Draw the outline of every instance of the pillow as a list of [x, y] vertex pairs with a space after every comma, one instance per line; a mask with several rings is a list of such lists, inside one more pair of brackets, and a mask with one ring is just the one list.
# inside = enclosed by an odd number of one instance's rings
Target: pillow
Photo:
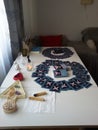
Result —
[[40, 36], [41, 44], [41, 45], [46, 47], [55, 46], [62, 46], [62, 35], [50, 35], [46, 36]]
[[96, 52], [96, 46], [94, 41], [90, 39], [89, 40], [88, 39], [86, 43], [88, 47]]

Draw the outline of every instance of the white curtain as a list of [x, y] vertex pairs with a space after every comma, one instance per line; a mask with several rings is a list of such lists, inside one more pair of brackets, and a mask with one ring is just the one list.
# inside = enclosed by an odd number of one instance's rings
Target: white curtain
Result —
[[4, 2], [3, 0], [0, 0], [0, 84], [1, 84], [10, 68], [12, 63], [12, 54], [11, 50], [10, 37], [9, 28], [8, 24], [7, 17], [5, 9]]

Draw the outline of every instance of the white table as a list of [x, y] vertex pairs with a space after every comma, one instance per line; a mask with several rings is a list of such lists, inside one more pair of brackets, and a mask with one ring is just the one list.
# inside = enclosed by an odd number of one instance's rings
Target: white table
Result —
[[[3, 112], [2, 107], [0, 107], [0, 127], [1, 129], [4, 128], [12, 128], [35, 127], [73, 127], [77, 126], [76, 127], [82, 126], [80, 127], [91, 126], [98, 126], [98, 88], [91, 76], [91, 80], [90, 81], [93, 85], [89, 88], [88, 89], [84, 88], [78, 91], [63, 91], [59, 93], [56, 93], [56, 97], [55, 108], [56, 108], [54, 113], [40, 113], [22, 112], [21, 109], [19, 109], [18, 111], [12, 114], [7, 114]], [[25, 70], [27, 69], [21, 69], [21, 71], [23, 74], [25, 78], [25, 80], [21, 82], [24, 87], [25, 91], [27, 91], [29, 86], [33, 85], [32, 90], [36, 87], [36, 89], [41, 90], [45, 90], [47, 89], [43, 89], [36, 84], [31, 76], [32, 72], [33, 71], [29, 72]], [[16, 73], [18, 71], [15, 71], [14, 64], [13, 64], [10, 70], [1, 86], [2, 90], [3, 89], [9, 86], [13, 83], [14, 83], [13, 77]], [[44, 55], [39, 54], [35, 54], [31, 53], [30, 57], [31, 57], [33, 64], [34, 68], [37, 64], [39, 64], [49, 58], [42, 56]], [[74, 49], [70, 47], [70, 48], [74, 53], [74, 55], [69, 58], [64, 59], [62, 59], [67, 61], [69, 60], [70, 62], [75, 61], [79, 62], [83, 65], [82, 61], [80, 59]], [[21, 99], [18, 101], [19, 107], [21, 108], [23, 103], [25, 99]], [[19, 56], [16, 60], [16, 61], [20, 61], [20, 57]], [[2, 99], [0, 99], [0, 106], [1, 106], [2, 103]]]

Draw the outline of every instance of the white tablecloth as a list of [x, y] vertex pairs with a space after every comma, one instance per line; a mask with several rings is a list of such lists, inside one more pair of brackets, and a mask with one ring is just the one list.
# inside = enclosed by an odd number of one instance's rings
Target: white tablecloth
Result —
[[[26, 93], [27, 97], [26, 99], [19, 99], [17, 102], [19, 108], [17, 112], [12, 114], [6, 114], [2, 111], [2, 107], [1, 105], [5, 99], [0, 99], [0, 127], [3, 128], [14, 127], [12, 128], [21, 127], [29, 126], [27, 127], [42, 126], [47, 126], [45, 127], [54, 126], [86, 126], [90, 125], [94, 126], [98, 125], [98, 88], [92, 77], [91, 77], [90, 81], [92, 85], [89, 89], [84, 88], [78, 91], [63, 91], [60, 93], [50, 92], [50, 91], [43, 88], [33, 80], [36, 78], [32, 78], [32, 71], [27, 71], [26, 67], [25, 66], [21, 64], [21, 58], [17, 57], [16, 61], [19, 63], [21, 70], [20, 70], [24, 76], [24, 80], [22, 82], [23, 87]], [[14, 82], [13, 77], [18, 71], [15, 68], [14, 63], [9, 72], [1, 86], [0, 91], [1, 92], [3, 91]], [[44, 97], [48, 100], [48, 102], [40, 103], [36, 101], [28, 101], [28, 97], [32, 95], [33, 95], [33, 93], [39, 92], [41, 91], [47, 91], [49, 95], [46, 96], [48, 97]], [[31, 53], [30, 58], [32, 62], [34, 70], [36, 66], [44, 61], [49, 58], [42, 56], [44, 55], [39, 54]], [[63, 61], [67, 61], [69, 60], [71, 62], [75, 61], [80, 63], [85, 67], [84, 65], [73, 48], [69, 47], [74, 53], [73, 56], [69, 57], [70, 58], [63, 59]], [[48, 74], [55, 79], [54, 80], [60, 80], [54, 78], [52, 74], [52, 73], [51, 69]], [[37, 111], [36, 107], [40, 109]]]

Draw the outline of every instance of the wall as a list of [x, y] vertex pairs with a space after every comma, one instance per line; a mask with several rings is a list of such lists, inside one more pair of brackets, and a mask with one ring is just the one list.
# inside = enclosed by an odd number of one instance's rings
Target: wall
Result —
[[25, 35], [29, 36], [33, 36], [37, 34], [37, 1], [35, 0], [22, 0], [23, 8], [24, 23], [24, 25]]
[[98, 0], [94, 0], [94, 1], [93, 5], [88, 5], [90, 6], [85, 7], [80, 4], [80, 0], [38, 0], [38, 30], [39, 34], [54, 34], [61, 33], [66, 35], [71, 40], [80, 40], [81, 38], [81, 30], [82, 30], [87, 27], [92, 26], [98, 26]]
[[[26, 17], [25, 19], [25, 23], [26, 33], [37, 34], [43, 35], [52, 34], [63, 34], [67, 36], [70, 40], [80, 40], [81, 38], [81, 30], [82, 30], [87, 27], [94, 27], [98, 26], [98, 15], [97, 17], [98, 11], [98, 0], [94, 0], [94, 2], [92, 5], [88, 5], [87, 8], [80, 4], [80, 0], [24, 0], [22, 1], [27, 1], [27, 4], [26, 2], [24, 13]], [[29, 1], [32, 1], [32, 4], [29, 5], [31, 7], [27, 7]], [[29, 8], [30, 14], [26, 14]], [[30, 23], [30, 24], [27, 23], [31, 22]], [[29, 16], [30, 15], [30, 18]]]

